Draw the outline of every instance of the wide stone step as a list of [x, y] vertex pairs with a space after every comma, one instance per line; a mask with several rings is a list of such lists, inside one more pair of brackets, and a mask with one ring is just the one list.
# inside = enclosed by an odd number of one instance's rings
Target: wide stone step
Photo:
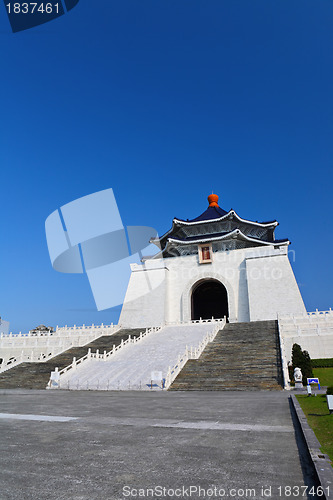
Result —
[[[235, 350], [231, 351], [224, 351], [223, 346], [214, 352], [209, 352], [202, 355], [201, 359], [205, 361], [209, 359], [213, 361], [214, 359], [218, 360], [224, 358], [230, 360], [235, 359], [235, 361], [254, 362], [257, 360], [259, 363], [260, 361], [264, 362], [278, 357], [279, 355], [278, 351], [269, 352], [265, 352], [257, 351], [248, 353], [243, 350], [241, 351]], [[246, 354], [248, 361], [243, 358]], [[220, 352], [220, 355], [217, 353]]]
[[272, 358], [266, 362], [261, 361], [257, 363], [249, 362], [242, 360], [238, 362], [234, 360], [229, 363], [228, 358], [225, 357], [221, 360], [215, 360], [207, 359], [201, 360], [201, 362], [196, 364], [188, 362], [187, 370], [204, 370], [205, 368], [209, 371], [216, 369], [226, 369], [228, 370], [246, 368], [257, 367], [261, 369], [270, 368], [276, 361], [276, 357]]
[[282, 388], [282, 370], [277, 325], [276, 321], [241, 323], [227, 324], [224, 329], [219, 332], [212, 343], [207, 346], [198, 360], [189, 360], [168, 390], [278, 390]]
[[173, 391], [257, 391], [264, 390], [271, 391], [282, 390], [282, 387], [279, 385], [258, 385], [253, 384], [249, 385], [237, 385], [229, 386], [225, 385], [221, 386], [193, 386], [195, 385], [181, 387], [173, 386], [168, 390]]
[[224, 378], [233, 379], [237, 380], [241, 377], [243, 378], [248, 377], [250, 378], [254, 376], [258, 379], [269, 377], [270, 378], [279, 376], [278, 370], [271, 370], [261, 371], [254, 369], [250, 369], [246, 370], [242, 369], [240, 370], [231, 372], [227, 370], [210, 370], [192, 371], [182, 370], [181, 374], [178, 375], [177, 379], [181, 380], [196, 379], [201, 379]]
[[[242, 380], [215, 379], [209, 380], [202, 380], [194, 381], [190, 386], [195, 386], [203, 388], [204, 387], [216, 386], [222, 387], [233, 386], [231, 387], [253, 386], [251, 385], [257, 386], [261, 385], [262, 386], [276, 386], [277, 384], [276, 380], [271, 378], [266, 378], [268, 379], [257, 380], [254, 384], [253, 381], [247, 380], [242, 379]], [[185, 387], [188, 385], [184, 382], [180, 381], [172, 386], [173, 390], [176, 385]]]

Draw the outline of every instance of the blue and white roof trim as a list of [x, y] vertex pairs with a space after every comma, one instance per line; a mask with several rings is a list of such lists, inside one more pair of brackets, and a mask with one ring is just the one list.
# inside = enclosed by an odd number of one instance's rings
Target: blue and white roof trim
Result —
[[152, 239], [151, 242], [155, 243], [164, 241], [167, 237], [173, 233], [182, 226], [194, 226], [199, 225], [205, 223], [221, 222], [226, 221], [231, 219], [247, 224], [258, 227], [265, 228], [276, 228], [279, 224], [276, 220], [267, 222], [256, 222], [241, 218], [236, 212], [232, 209], [228, 212], [223, 211], [225, 215], [214, 216], [217, 212], [214, 207], [208, 207], [214, 209], [215, 213], [208, 209], [202, 214], [198, 218], [190, 220], [185, 220], [174, 218], [171, 229], [161, 236], [158, 240]]
[[240, 217], [233, 208], [227, 212], [217, 205], [218, 196], [213, 194], [208, 197], [209, 207], [199, 216], [190, 220], [186, 220], [175, 218], [173, 220], [171, 229], [159, 238], [152, 239], [151, 242], [158, 245], [162, 250], [162, 254], [168, 256], [168, 250], [177, 246], [186, 246], [210, 242], [233, 240], [237, 239], [249, 244], [249, 246], [264, 246], [269, 245], [278, 246], [291, 244], [288, 239], [280, 240], [276, 240], [274, 232], [279, 223], [275, 220], [264, 222], [253, 221]]

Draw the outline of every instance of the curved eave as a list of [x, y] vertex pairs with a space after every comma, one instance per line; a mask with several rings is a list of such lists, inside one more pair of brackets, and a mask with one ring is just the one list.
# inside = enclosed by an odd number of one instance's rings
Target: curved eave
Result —
[[161, 241], [166, 239], [168, 235], [172, 233], [176, 228], [183, 226], [193, 226], [200, 225], [208, 223], [220, 222], [227, 219], [231, 216], [240, 222], [255, 226], [256, 227], [267, 228], [272, 227], [276, 227], [280, 224], [276, 221], [266, 223], [262, 223], [256, 222], [241, 218], [234, 210], [230, 210], [227, 214], [219, 218], [209, 219], [201, 221], [196, 221], [194, 222], [181, 220], [174, 217], [171, 229], [158, 239], [156, 238], [150, 240], [150, 243], [161, 245], [160, 244]]
[[218, 218], [204, 220], [202, 221], [197, 221], [193, 222], [180, 220], [175, 218], [172, 223], [176, 226], [193, 226], [202, 224], [207, 223], [215, 222], [219, 222], [229, 218], [231, 216], [235, 217], [238, 221], [252, 225], [258, 227], [266, 228], [269, 227], [276, 227], [279, 223], [276, 221], [266, 223], [262, 223], [256, 222], [241, 218], [234, 210], [230, 210], [227, 214]]
[[260, 239], [247, 236], [242, 231], [238, 229], [234, 229], [234, 230], [222, 236], [212, 237], [213, 236], [207, 237], [200, 237], [196, 239], [190, 240], [189, 241], [172, 238], [168, 238], [166, 247], [164, 248], [166, 249], [169, 243], [175, 243], [183, 245], [187, 245], [203, 243], [218, 241], [227, 240], [236, 238], [237, 239], [241, 239], [245, 241], [253, 242], [268, 246], [268, 245], [279, 246], [284, 244], [289, 245], [291, 241], [287, 240], [274, 241], [270, 242], [266, 241]]
[[160, 252], [152, 258], [162, 258], [164, 253], [176, 245], [194, 245], [204, 243], [234, 239], [237, 239], [254, 243], [258, 244], [260, 246], [286, 246], [290, 245], [290, 241], [288, 239], [269, 242], [247, 236], [238, 229], [236, 229], [223, 236], [216, 237], [202, 238], [202, 237], [195, 240], [187, 241], [180, 240], [172, 238], [168, 238], [165, 248]]

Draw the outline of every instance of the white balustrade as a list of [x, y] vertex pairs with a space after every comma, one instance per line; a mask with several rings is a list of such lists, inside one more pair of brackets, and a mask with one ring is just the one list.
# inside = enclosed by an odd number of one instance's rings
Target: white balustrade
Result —
[[288, 365], [287, 354], [283, 337], [280, 333], [280, 327], [279, 329], [279, 340], [280, 352], [282, 367], [283, 384], [285, 389], [288, 390], [291, 388], [290, 383]]
[[111, 335], [120, 329], [120, 325], [100, 325], [84, 326], [80, 327], [76, 326], [72, 327], [59, 327], [53, 332], [40, 333], [36, 335], [31, 333], [25, 334], [20, 333], [16, 335], [12, 333], [8, 335], [0, 334], [0, 373], [1, 373], [23, 362], [44, 362], [74, 346], [81, 347], [89, 343], [102, 335]]
[[326, 311], [321, 311], [317, 310], [303, 315], [281, 315], [278, 319], [280, 336], [285, 347], [285, 355], [287, 360], [291, 361], [291, 350], [294, 343], [300, 344], [303, 350], [307, 350], [312, 358], [321, 358], [327, 356], [326, 353], [331, 351], [333, 344], [333, 311], [331, 308]]
[[[75, 369], [79, 365], [83, 363], [92, 359], [103, 361], [107, 361], [110, 357], [115, 355], [119, 351], [132, 344], [135, 344], [139, 342], [150, 334], [159, 331], [162, 327], [158, 327], [146, 328], [146, 331], [140, 332], [140, 336], [132, 338], [131, 335], [124, 341], [123, 338], [118, 346], [113, 345], [112, 350], [108, 352], [104, 351], [104, 353], [100, 354], [98, 349], [95, 354], [91, 352], [91, 349], [88, 350], [87, 354], [78, 360], [74, 358], [72, 363], [58, 372], [58, 369], [56, 370], [59, 374], [61, 382], [61, 375], [63, 375], [69, 371]], [[49, 388], [53, 388], [51, 384], [51, 378], [47, 387]], [[59, 389], [61, 383], [59, 381]]]
[[210, 323], [208, 324], [215, 323], [223, 323], [224, 319], [225, 318], [215, 318], [213, 317], [209, 319], [203, 319], [201, 318], [198, 320], [181, 321], [175, 322], [165, 322], [165, 326], [177, 326], [195, 324], [199, 324]]
[[302, 336], [325, 335], [333, 333], [333, 312], [331, 309], [328, 311], [319, 311], [308, 313], [307, 315], [297, 316], [282, 316], [278, 318], [280, 331], [285, 336], [294, 336], [292, 335]]
[[301, 322], [305, 322], [306, 323], [314, 321], [316, 323], [317, 319], [326, 321], [333, 317], [333, 311], [330, 307], [330, 309], [325, 311], [319, 311], [317, 308], [316, 311], [305, 313], [301, 315], [290, 314], [280, 315], [278, 317], [279, 322], [281, 319], [285, 323], [297, 324]]

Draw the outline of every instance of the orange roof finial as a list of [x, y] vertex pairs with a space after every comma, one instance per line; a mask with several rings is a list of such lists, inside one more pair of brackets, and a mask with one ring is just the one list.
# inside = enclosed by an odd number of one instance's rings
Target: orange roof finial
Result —
[[209, 207], [219, 207], [218, 203], [217, 203], [219, 199], [218, 195], [214, 194], [212, 194], [208, 196]]

